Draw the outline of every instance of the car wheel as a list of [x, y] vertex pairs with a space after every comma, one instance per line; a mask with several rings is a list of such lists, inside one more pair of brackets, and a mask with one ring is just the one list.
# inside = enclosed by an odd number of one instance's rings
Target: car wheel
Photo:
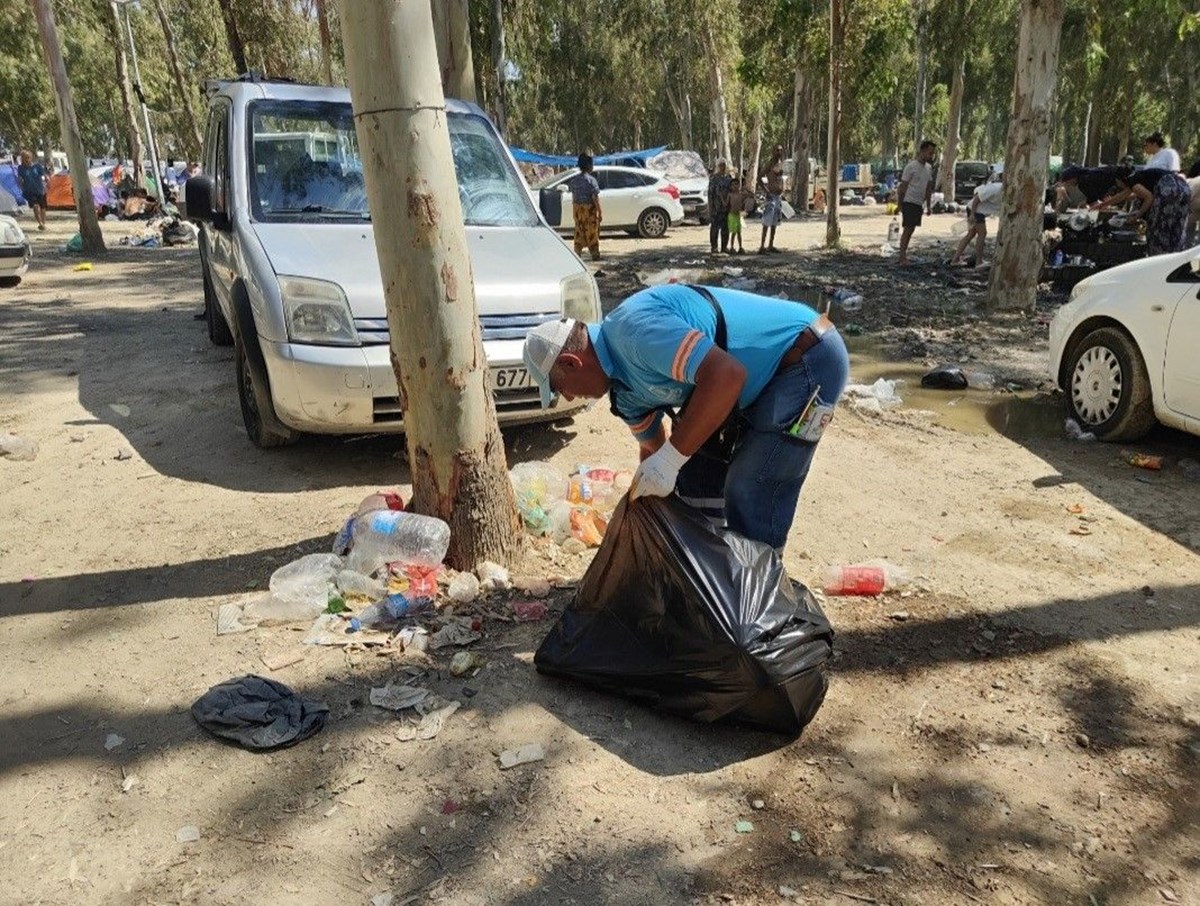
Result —
[[642, 212], [638, 220], [638, 234], [645, 238], [659, 238], [665, 234], [670, 224], [670, 217], [662, 208], [650, 208]]
[[240, 338], [235, 342], [235, 350], [239, 399], [245, 427], [250, 440], [259, 448], [267, 449], [290, 445], [299, 439], [299, 432], [291, 431], [281, 434], [267, 427], [263, 420], [260, 399], [269, 405], [269, 388], [259, 388], [253, 375], [244, 344]]
[[1114, 327], [1104, 327], [1089, 333], [1072, 348], [1066, 384], [1069, 409], [1073, 417], [1088, 431], [1107, 441], [1130, 441], [1145, 435], [1156, 423], [1149, 379], [1145, 363], [1135, 343], [1126, 333]]
[[8, 276], [0, 278], [0, 288], [16, 288], [21, 282], [21, 276], [17, 275], [12, 276]]
[[221, 312], [212, 286], [207, 267], [202, 261], [202, 280], [206, 323], [210, 340], [215, 346], [224, 347], [233, 345], [234, 337], [224, 316]]

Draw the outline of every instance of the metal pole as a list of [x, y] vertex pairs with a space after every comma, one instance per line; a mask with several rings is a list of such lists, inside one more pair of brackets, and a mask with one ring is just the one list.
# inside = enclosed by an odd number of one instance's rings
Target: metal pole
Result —
[[[154, 175], [154, 184], [160, 205], [164, 205], [167, 201], [162, 183], [163, 179], [156, 149], [156, 142], [142, 88], [137, 54], [128, 7], [129, 0], [121, 0], [120, 5], [124, 10], [126, 28], [134, 77], [134, 86], [139, 99], [146, 131], [147, 146]], [[133, 166], [141, 168], [141, 161], [135, 161]]]

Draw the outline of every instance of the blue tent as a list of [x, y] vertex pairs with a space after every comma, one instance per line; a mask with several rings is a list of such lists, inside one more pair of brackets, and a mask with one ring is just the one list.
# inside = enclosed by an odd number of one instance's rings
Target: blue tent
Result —
[[13, 195], [18, 205], [24, 206], [27, 203], [21, 191], [15, 168], [11, 165], [0, 166], [0, 185], [11, 194]]
[[[666, 150], [667, 145], [655, 148], [638, 151], [623, 151], [594, 157], [594, 165], [619, 165], [644, 166], [647, 160]], [[541, 154], [514, 147], [510, 149], [517, 162], [564, 168], [576, 167], [577, 156], [549, 155]]]

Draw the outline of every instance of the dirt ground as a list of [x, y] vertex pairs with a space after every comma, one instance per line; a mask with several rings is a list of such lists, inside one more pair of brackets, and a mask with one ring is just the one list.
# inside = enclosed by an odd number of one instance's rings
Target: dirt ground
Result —
[[[0, 902], [16, 904], [461, 904], [1081, 904], [1200, 903], [1200, 494], [1172, 463], [1200, 452], [1200, 440], [1161, 430], [1137, 447], [1168, 456], [1161, 474], [1129, 468], [1111, 447], [1066, 440], [1057, 402], [1039, 391], [1046, 334], [1037, 317], [980, 318], [983, 278], [941, 266], [954, 217], [931, 217], [916, 246], [926, 263], [903, 272], [878, 254], [889, 218], [867, 208], [846, 212], [847, 253], [815, 253], [823, 223], [784, 223], [777, 255], [708, 260], [706, 229], [682, 226], [660, 242], [606, 236], [598, 280], [609, 308], [637, 285], [636, 273], [667, 267], [743, 267], [761, 291], [811, 299], [827, 283], [863, 291], [863, 310], [833, 314], [855, 337], [855, 378], [902, 377], [906, 407], [876, 418], [841, 410], [814, 463], [784, 559], [795, 578], [817, 585], [824, 566], [883, 557], [920, 575], [925, 592], [879, 599], [831, 598], [824, 605], [837, 631], [829, 697], [797, 741], [734, 727], [695, 725], [534, 673], [531, 656], [550, 623], [505, 623], [502, 600], [483, 613], [482, 673], [455, 680], [443, 650], [426, 661], [322, 648], [272, 673], [260, 658], [296, 648], [302, 626], [216, 636], [217, 607], [264, 586], [272, 570], [302, 553], [328, 549], [333, 532], [367, 492], [408, 481], [400, 438], [306, 438], [290, 449], [262, 452], [248, 444], [238, 412], [231, 353], [206, 341], [196, 250], [112, 250], [87, 271], [57, 249], [73, 230], [69, 215], [56, 213], [21, 287], [0, 292], [0, 428], [38, 441], [36, 461], [0, 460], [0, 653], [7, 677], [0, 700]], [[330, 705], [330, 720], [316, 738], [268, 756], [217, 743], [193, 723], [188, 706], [215, 682], [257, 671]], [[507, 431], [509, 464], [534, 459], [631, 467], [637, 456], [624, 428], [599, 405], [567, 425]], [[416, 670], [436, 693], [463, 703], [434, 740], [400, 741], [396, 716], [368, 704], [368, 690]], [[925, 367], [947, 359], [997, 375], [998, 391], [924, 395], [911, 386]], [[579, 577], [589, 557], [539, 549], [528, 567]], [[498, 752], [536, 741], [545, 760], [501, 772]], [[185, 825], [198, 827], [199, 841], [176, 842]]]

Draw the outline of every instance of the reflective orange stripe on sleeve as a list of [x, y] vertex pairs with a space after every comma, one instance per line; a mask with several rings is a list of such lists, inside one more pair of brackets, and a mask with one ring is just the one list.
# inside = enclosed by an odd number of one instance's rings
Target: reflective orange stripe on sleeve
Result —
[[640, 422], [629, 426], [632, 433], [637, 434], [647, 430], [654, 422], [658, 415], [657, 411], [652, 411]]
[[686, 367], [688, 359], [697, 344], [703, 335], [700, 330], [691, 330], [684, 338], [677, 349], [673, 362], [671, 373], [673, 379], [682, 382], [686, 380]]

